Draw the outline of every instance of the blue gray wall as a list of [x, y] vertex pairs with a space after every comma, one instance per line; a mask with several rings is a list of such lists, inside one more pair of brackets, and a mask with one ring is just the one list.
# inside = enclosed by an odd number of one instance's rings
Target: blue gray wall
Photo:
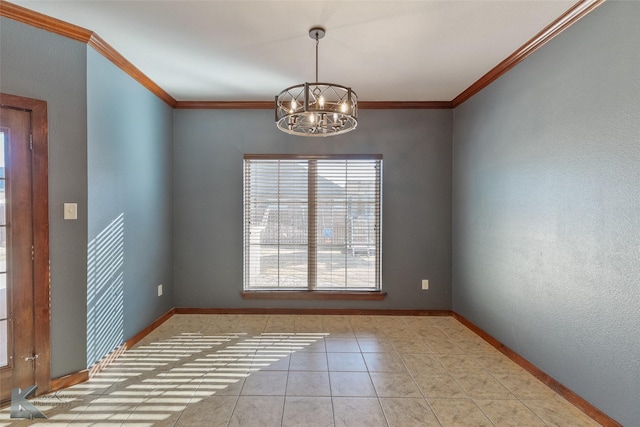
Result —
[[453, 309], [624, 425], [637, 425], [640, 421], [640, 315], [640, 120], [640, 30], [640, 2], [607, 2], [454, 111], [453, 285]]
[[[454, 309], [626, 426], [640, 419], [637, 403], [640, 382], [639, 349], [640, 206], [639, 81], [640, 3], [609, 1], [454, 111], [362, 111], [358, 132], [329, 140], [302, 140], [276, 131], [270, 111], [171, 110], [85, 45], [0, 17], [0, 91], [46, 100], [49, 107], [52, 328], [52, 377], [81, 370], [119, 340], [129, 338], [172, 306], [211, 307], [321, 307]], [[380, 302], [242, 300], [242, 161], [243, 153], [380, 153], [384, 155], [383, 287], [390, 295]], [[95, 339], [103, 313], [92, 289], [103, 289], [103, 295], [122, 297], [122, 317], [87, 354], [87, 328]], [[62, 220], [62, 202], [78, 202], [79, 220]], [[420, 279], [429, 278], [432, 290], [420, 291]], [[155, 296], [158, 283], [165, 285], [165, 299]]]
[[[175, 110], [174, 115], [174, 292], [176, 306], [199, 307], [328, 307], [407, 309], [451, 309], [451, 160], [452, 110], [361, 111], [359, 128], [354, 132], [327, 139], [293, 137], [277, 130], [270, 110], [239, 110], [233, 111], [211, 110]], [[243, 275], [242, 227], [243, 209], [243, 156], [247, 153], [284, 153], [303, 154], [374, 153], [383, 155], [383, 290], [389, 294], [384, 301], [339, 301], [243, 300], [241, 296]], [[421, 291], [421, 279], [430, 279], [430, 291]]]
[[[88, 189], [88, 270], [87, 293], [88, 317], [87, 365], [91, 365], [125, 340], [130, 338], [173, 307], [172, 294], [172, 224], [171, 220], [172, 180], [172, 108], [154, 95], [93, 49], [88, 49], [87, 57]], [[163, 295], [158, 297], [156, 287], [163, 284]]]
[[[87, 272], [87, 84], [86, 73], [87, 45], [4, 18], [0, 18], [0, 90], [3, 92], [48, 101], [49, 147], [50, 256], [51, 284], [51, 350], [52, 376], [56, 377], [86, 368], [86, 294]], [[78, 221], [63, 220], [63, 202], [78, 202]]]
[[[43, 100], [48, 103], [51, 282], [51, 362], [53, 378], [83, 370], [144, 328], [173, 306], [171, 249], [172, 235], [171, 206], [172, 109], [87, 45], [0, 17], [0, 91]], [[63, 202], [78, 202], [78, 221], [63, 220]], [[163, 284], [164, 296], [157, 297], [157, 284]]]

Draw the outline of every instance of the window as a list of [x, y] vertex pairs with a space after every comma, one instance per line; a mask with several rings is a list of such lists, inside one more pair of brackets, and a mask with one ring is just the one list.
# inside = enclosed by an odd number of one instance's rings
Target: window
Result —
[[381, 286], [381, 192], [382, 156], [256, 156], [246, 155], [244, 164], [244, 291], [268, 290], [380, 291]]

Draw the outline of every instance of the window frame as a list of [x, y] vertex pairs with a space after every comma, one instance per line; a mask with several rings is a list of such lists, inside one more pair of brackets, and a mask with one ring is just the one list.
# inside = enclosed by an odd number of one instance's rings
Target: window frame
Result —
[[[382, 198], [383, 176], [383, 156], [378, 154], [303, 155], [283, 154], [245, 154], [243, 161], [243, 289], [241, 293], [244, 298], [295, 298], [328, 299], [383, 299], [386, 295], [382, 290]], [[350, 287], [346, 282], [344, 287], [314, 287], [315, 279], [312, 275], [318, 272], [317, 265], [312, 268], [310, 262], [315, 262], [315, 251], [310, 248], [318, 248], [317, 241], [316, 218], [311, 214], [308, 219], [308, 230], [315, 230], [315, 233], [309, 232], [307, 238], [307, 287], [301, 287], [268, 287], [249, 286], [249, 276], [250, 262], [249, 258], [250, 238], [250, 183], [247, 168], [251, 161], [306, 161], [310, 165], [306, 177], [312, 177], [315, 161], [330, 160], [342, 161], [357, 160], [374, 161], [377, 169], [376, 180], [374, 185], [375, 235], [374, 265], [375, 273], [375, 287]], [[317, 198], [317, 191], [313, 182], [309, 178], [307, 190], [308, 202], [306, 206], [312, 213], [315, 209], [313, 200]]]

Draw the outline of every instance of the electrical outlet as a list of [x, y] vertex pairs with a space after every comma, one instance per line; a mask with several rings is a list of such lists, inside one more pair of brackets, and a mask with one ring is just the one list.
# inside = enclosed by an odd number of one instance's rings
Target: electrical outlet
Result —
[[425, 280], [422, 280], [422, 289], [424, 290], [428, 290], [429, 288], [429, 281], [427, 279], [423, 279]]
[[164, 285], [160, 284], [158, 286], [158, 292], [157, 290], [158, 296], [158, 297], [162, 296], [163, 292], [163, 286]]

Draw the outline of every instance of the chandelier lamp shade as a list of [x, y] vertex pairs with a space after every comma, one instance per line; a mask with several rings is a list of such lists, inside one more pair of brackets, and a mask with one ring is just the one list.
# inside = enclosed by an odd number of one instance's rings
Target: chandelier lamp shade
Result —
[[318, 81], [318, 52], [319, 40], [325, 36], [326, 32], [323, 27], [312, 27], [309, 32], [309, 36], [316, 41], [316, 81], [312, 83], [304, 83], [286, 88], [275, 97], [275, 120], [279, 129], [292, 135], [314, 137], [327, 137], [346, 133], [356, 128], [357, 124], [358, 104], [356, 93], [349, 87], [331, 83], [323, 83]]

